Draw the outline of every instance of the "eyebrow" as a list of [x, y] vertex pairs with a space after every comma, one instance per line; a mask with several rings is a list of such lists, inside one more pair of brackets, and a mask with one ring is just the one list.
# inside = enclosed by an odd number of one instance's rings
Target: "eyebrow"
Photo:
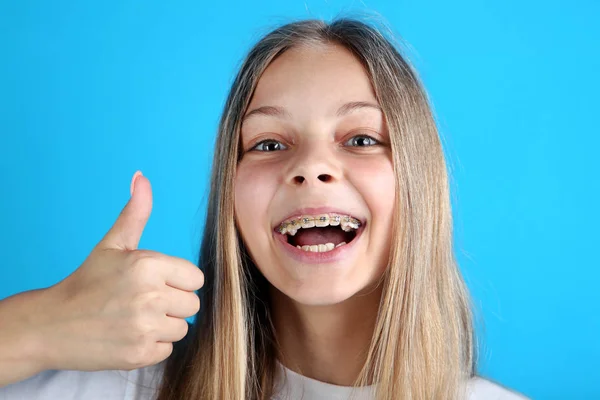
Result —
[[[291, 114], [285, 108], [277, 106], [262, 106], [247, 113], [242, 119], [242, 124], [252, 116], [261, 115], [285, 119], [291, 119]], [[382, 112], [381, 107], [377, 104], [371, 102], [361, 101], [355, 101], [353, 102], [349, 102], [341, 106], [336, 112], [336, 116], [340, 117], [360, 109], [375, 109]]]

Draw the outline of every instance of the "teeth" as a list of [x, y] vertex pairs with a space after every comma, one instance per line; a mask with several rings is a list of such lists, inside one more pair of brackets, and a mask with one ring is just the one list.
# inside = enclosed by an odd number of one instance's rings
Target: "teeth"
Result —
[[345, 231], [350, 231], [354, 229], [358, 229], [359, 224], [357, 220], [348, 216], [343, 216], [341, 222], [341, 229]]
[[341, 246], [347, 243], [343, 242], [335, 246], [333, 243], [320, 244], [316, 245], [306, 245], [302, 246], [298, 245], [296, 247], [305, 251], [312, 252], [327, 252], [333, 250], [333, 249]]
[[308, 229], [313, 227], [340, 226], [341, 229], [347, 232], [353, 230], [360, 228], [360, 222], [359, 220], [347, 215], [343, 215], [333, 214], [322, 214], [315, 216], [305, 215], [285, 221], [279, 226], [278, 231], [282, 234], [287, 234], [294, 236], [300, 228]]
[[315, 227], [315, 221], [313, 217], [306, 216], [302, 216], [301, 219], [301, 224], [302, 228], [310, 228]]
[[338, 215], [334, 215], [330, 217], [329, 225], [334, 226], [339, 226], [341, 218], [342, 217]]
[[315, 218], [315, 223], [317, 227], [325, 227], [329, 225], [329, 215], [325, 214], [321, 214]]

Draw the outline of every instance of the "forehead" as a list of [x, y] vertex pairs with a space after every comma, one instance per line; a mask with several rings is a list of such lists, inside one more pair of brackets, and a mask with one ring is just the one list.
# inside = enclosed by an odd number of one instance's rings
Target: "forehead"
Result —
[[273, 106], [282, 107], [291, 112], [294, 117], [314, 117], [320, 115], [334, 116], [339, 107], [343, 104], [353, 101], [363, 101], [378, 104], [369, 77], [360, 61], [347, 49], [338, 45], [320, 45], [315, 47], [302, 46], [290, 49], [281, 55], [268, 66], [260, 78], [248, 109], [264, 106]]

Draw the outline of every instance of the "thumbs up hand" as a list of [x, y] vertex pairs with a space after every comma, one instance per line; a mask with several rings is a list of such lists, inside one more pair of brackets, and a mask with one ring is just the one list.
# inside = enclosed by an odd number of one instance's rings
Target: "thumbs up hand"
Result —
[[45, 311], [36, 320], [39, 335], [44, 338], [44, 369], [56, 369], [89, 371], [114, 369], [131, 370], [159, 363], [170, 355], [173, 349], [172, 343], [180, 340], [187, 334], [188, 326], [186, 318], [195, 315], [200, 309], [199, 297], [194, 292], [203, 286], [204, 276], [198, 267], [189, 261], [148, 250], [138, 250], [138, 245], [152, 208], [152, 192], [149, 180], [137, 171], [131, 185], [132, 195], [112, 227], [92, 251], [81, 266], [65, 279], [48, 289], [50, 293], [47, 304], [39, 306]]

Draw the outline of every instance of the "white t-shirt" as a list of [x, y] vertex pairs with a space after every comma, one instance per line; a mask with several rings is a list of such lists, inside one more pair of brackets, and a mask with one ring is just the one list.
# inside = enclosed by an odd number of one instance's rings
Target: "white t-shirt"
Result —
[[[0, 388], [0, 400], [150, 400], [154, 398], [162, 376], [162, 372], [166, 361], [158, 364], [130, 371], [113, 370], [89, 372], [83, 371], [53, 370], [45, 371], [25, 380]], [[278, 363], [278, 371], [275, 384], [276, 394], [271, 398], [275, 400], [337, 400], [348, 399], [352, 388], [324, 383], [298, 374]], [[528, 398], [484, 378], [476, 377], [469, 382], [467, 400], [528, 400]], [[358, 388], [354, 400], [373, 400], [374, 386]]]

